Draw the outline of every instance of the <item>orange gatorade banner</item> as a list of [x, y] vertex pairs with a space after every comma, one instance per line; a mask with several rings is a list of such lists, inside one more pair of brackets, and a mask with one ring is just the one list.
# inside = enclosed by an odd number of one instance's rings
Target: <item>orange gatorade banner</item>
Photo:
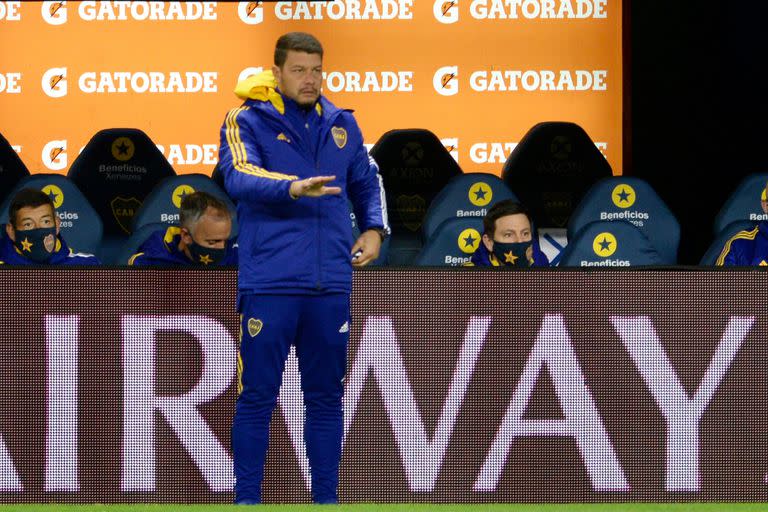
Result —
[[541, 121], [570, 121], [582, 125], [611, 164], [614, 174], [622, 174], [622, 0], [337, 0], [312, 2], [0, 1], [0, 131], [12, 144], [31, 172], [65, 173], [91, 135], [104, 128], [127, 127], [143, 129], [160, 148], [177, 173], [210, 173], [217, 162], [220, 126], [228, 109], [240, 103], [232, 92], [237, 80], [271, 65], [275, 40], [287, 31], [307, 31], [317, 36], [324, 45], [325, 95], [338, 106], [355, 109], [367, 144], [373, 144], [387, 130], [402, 128], [428, 128], [442, 140], [464, 171], [500, 174], [505, 159], [529, 128]]

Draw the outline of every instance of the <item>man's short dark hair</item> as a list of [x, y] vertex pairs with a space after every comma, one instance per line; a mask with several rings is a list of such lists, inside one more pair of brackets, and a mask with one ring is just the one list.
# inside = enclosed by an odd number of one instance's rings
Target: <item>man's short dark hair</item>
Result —
[[520, 203], [510, 199], [508, 199], [494, 204], [488, 211], [483, 220], [484, 233], [492, 239], [495, 235], [496, 221], [500, 218], [517, 214], [524, 214], [531, 223], [530, 215], [525, 206]]
[[224, 216], [231, 219], [232, 215], [227, 206], [223, 201], [205, 192], [199, 191], [184, 196], [180, 205], [180, 212], [179, 225], [189, 230], [193, 227], [209, 207], [219, 211]]
[[15, 194], [11, 201], [9, 212], [9, 222], [15, 229], [17, 220], [17, 216], [20, 209], [28, 207], [35, 208], [45, 205], [50, 205], [52, 210], [55, 212], [55, 207], [51, 198], [40, 190], [32, 188], [24, 188]]
[[274, 58], [274, 64], [281, 69], [285, 62], [289, 51], [304, 52], [310, 54], [319, 54], [322, 60], [323, 54], [323, 49], [319, 40], [310, 34], [302, 32], [291, 32], [283, 35], [278, 39], [275, 47]]

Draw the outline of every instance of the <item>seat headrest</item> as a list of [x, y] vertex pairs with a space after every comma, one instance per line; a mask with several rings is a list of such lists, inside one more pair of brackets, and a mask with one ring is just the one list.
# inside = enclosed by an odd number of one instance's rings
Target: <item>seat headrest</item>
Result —
[[564, 122], [543, 122], [532, 127], [520, 141], [508, 158], [503, 168], [502, 179], [530, 210], [534, 221], [542, 228], [555, 227], [561, 228], [566, 226], [571, 214], [591, 185], [603, 178], [610, 177], [612, 173], [609, 163], [583, 129], [574, 123]]

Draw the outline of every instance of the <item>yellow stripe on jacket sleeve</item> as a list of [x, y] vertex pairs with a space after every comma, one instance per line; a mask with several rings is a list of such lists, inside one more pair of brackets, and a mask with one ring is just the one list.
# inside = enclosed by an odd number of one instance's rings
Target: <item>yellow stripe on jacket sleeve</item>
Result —
[[136, 259], [144, 254], [143, 252], [139, 252], [130, 257], [127, 264], [130, 266], [133, 266], [135, 262]]
[[741, 239], [754, 240], [757, 235], [759, 228], [755, 227], [752, 231], [741, 231], [729, 239], [725, 245], [723, 250], [720, 255], [717, 259], [715, 265], [718, 266], [723, 266], [725, 258], [730, 252], [732, 243], [737, 239]]
[[238, 171], [247, 174], [270, 179], [279, 180], [297, 180], [298, 176], [269, 171], [261, 167], [249, 163], [245, 146], [242, 141], [240, 135], [240, 128], [237, 119], [238, 115], [250, 107], [239, 107], [230, 111], [226, 119], [226, 137], [229, 148], [232, 155], [233, 167]]

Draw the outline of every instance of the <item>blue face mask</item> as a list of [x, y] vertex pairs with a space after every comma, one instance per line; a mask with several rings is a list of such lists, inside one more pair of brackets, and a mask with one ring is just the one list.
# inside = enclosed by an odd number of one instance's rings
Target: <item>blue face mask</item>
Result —
[[55, 226], [48, 228], [40, 228], [21, 231], [17, 230], [14, 235], [16, 239], [14, 243], [15, 247], [20, 251], [23, 256], [37, 263], [46, 263], [52, 256], [55, 250], [57, 239]]
[[193, 241], [188, 247], [193, 262], [198, 265], [210, 266], [219, 264], [226, 257], [226, 248], [220, 248], [222, 249], [204, 247], [198, 244]]
[[533, 246], [532, 241], [513, 243], [505, 243], [494, 241], [493, 246], [493, 253], [501, 265], [522, 268], [532, 266], [533, 260]]

